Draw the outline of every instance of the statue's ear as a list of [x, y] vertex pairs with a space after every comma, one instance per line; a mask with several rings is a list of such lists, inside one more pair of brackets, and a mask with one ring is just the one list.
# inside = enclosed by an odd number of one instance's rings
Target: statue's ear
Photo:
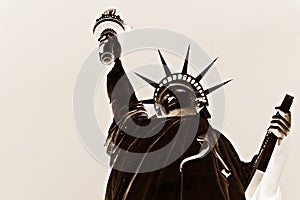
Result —
[[206, 106], [205, 106], [201, 109], [200, 114], [200, 116], [204, 118], [209, 119], [211, 118], [211, 116], [209, 112], [210, 111], [208, 111]]

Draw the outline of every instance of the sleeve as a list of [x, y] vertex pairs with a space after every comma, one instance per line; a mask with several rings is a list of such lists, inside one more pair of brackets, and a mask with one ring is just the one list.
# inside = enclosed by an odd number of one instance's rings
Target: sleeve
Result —
[[133, 113], [132, 117], [136, 120], [142, 117], [148, 117], [145, 109], [143, 105], [139, 103], [139, 102], [136, 96], [133, 88], [125, 72], [120, 59], [116, 59], [114, 66], [107, 76], [107, 92], [112, 108], [113, 113], [115, 120], [119, 120], [125, 116], [127, 117], [131, 113]]
[[138, 126], [143, 126], [149, 124], [150, 120], [144, 107], [138, 100], [136, 96], [133, 88], [127, 76], [123, 67], [120, 59], [116, 59], [114, 66], [107, 76], [107, 92], [111, 105], [114, 118], [108, 132], [108, 136], [106, 141], [107, 149], [107, 153], [112, 156], [115, 152], [118, 147], [120, 147], [123, 149], [127, 149], [135, 138], [129, 135], [124, 132], [125, 131], [131, 130]]
[[281, 192], [280, 190], [279, 183], [282, 172], [283, 167], [287, 157], [289, 144], [289, 137], [287, 137], [280, 146], [276, 145], [276, 147], [272, 155], [267, 168], [266, 172], [259, 174], [257, 170], [252, 179], [249, 181], [253, 172], [254, 166], [255, 160], [256, 162], [257, 155], [254, 156], [251, 162], [245, 162], [241, 161], [239, 157], [232, 144], [226, 139], [226, 146], [230, 151], [231, 157], [233, 157], [235, 161], [234, 164], [244, 188], [247, 199], [252, 200], [262, 200], [260, 199], [269, 200], [281, 200], [282, 198]]
[[246, 199], [249, 200], [263, 200], [261, 199], [266, 200], [281, 200], [283, 199], [281, 191], [279, 185], [277, 188], [276, 192], [273, 194], [268, 196], [266, 195], [262, 192], [260, 192], [264, 186], [263, 185], [259, 185], [258, 189], [257, 190], [252, 197], [250, 197], [246, 196]]
[[262, 173], [259, 180], [254, 185], [251, 181], [250, 185], [253, 184], [253, 186], [254, 190], [253, 188], [251, 192], [246, 191], [246, 195], [248, 192], [248, 198], [246, 199], [255, 200], [265, 199], [268, 200], [281, 200], [282, 198], [281, 192], [279, 187], [280, 179], [283, 169], [285, 163], [289, 152], [290, 136], [287, 136], [282, 142], [279, 146], [277, 144], [272, 155], [265, 173]]

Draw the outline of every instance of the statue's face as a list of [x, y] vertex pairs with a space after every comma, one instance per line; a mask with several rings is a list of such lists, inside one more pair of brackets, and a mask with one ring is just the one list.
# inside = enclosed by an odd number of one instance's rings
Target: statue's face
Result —
[[177, 116], [190, 115], [194, 115], [197, 113], [196, 108], [195, 93], [193, 92], [193, 88], [186, 85], [174, 85], [176, 86], [171, 86], [167, 89], [161, 94], [161, 106], [162, 110], [166, 116]]

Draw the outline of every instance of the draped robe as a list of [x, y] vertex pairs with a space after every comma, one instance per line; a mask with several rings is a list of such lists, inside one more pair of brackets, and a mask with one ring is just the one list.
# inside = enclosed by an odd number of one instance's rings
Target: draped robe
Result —
[[[155, 116], [149, 117], [143, 105], [139, 104], [134, 92], [133, 88], [123, 68], [121, 61], [117, 59], [114, 66], [107, 76], [107, 91], [111, 104], [114, 118], [107, 137], [107, 152], [111, 157], [111, 164], [112, 168], [107, 185], [105, 199], [108, 200], [144, 200], [148, 199], [161, 200], [170, 199], [175, 200], [179, 199], [190, 200], [196, 199], [211, 200], [241, 200], [245, 199], [245, 189], [251, 172], [253, 168], [253, 162], [255, 159], [248, 163], [241, 161], [236, 151], [228, 139], [218, 131], [212, 128], [204, 114], [200, 112], [198, 116], [171, 117], [162, 119]], [[125, 152], [146, 153], [155, 152], [168, 144], [170, 144], [169, 152], [168, 156], [158, 157], [151, 163], [144, 163], [143, 159], [132, 160]], [[210, 146], [210, 149], [205, 156], [186, 162], [180, 171], [180, 165], [183, 160], [199, 153], [202, 144], [196, 140], [198, 138], [206, 138]], [[153, 171], [145, 172], [140, 172], [138, 166], [134, 172], [123, 171], [122, 168], [126, 169], [130, 165], [135, 162], [141, 164], [132, 166], [150, 165], [159, 165], [165, 162], [166, 165]], [[180, 155], [174, 160], [171, 159], [172, 153], [180, 151]], [[180, 128], [183, 137], [175, 139], [179, 129]], [[189, 128], [196, 126], [196, 132]], [[141, 133], [144, 137], [135, 137]]]

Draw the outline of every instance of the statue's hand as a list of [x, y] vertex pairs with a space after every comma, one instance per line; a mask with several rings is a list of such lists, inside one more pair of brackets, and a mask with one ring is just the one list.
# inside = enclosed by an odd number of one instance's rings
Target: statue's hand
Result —
[[102, 35], [99, 40], [100, 43], [99, 48], [99, 52], [100, 60], [101, 60], [103, 64], [108, 65], [112, 64], [113, 62], [121, 56], [121, 46], [117, 38], [116, 33], [108, 29], [102, 34]]
[[280, 145], [283, 139], [290, 133], [291, 123], [291, 114], [290, 112], [286, 113], [278, 109], [277, 108], [277, 112], [272, 118], [270, 126], [268, 129], [268, 131], [274, 133], [278, 138], [278, 145]]
[[115, 58], [116, 59], [120, 57], [121, 53], [121, 46], [118, 40], [116, 35], [109, 34], [107, 38], [107, 42], [104, 45], [104, 52], [109, 52], [113, 54]]

